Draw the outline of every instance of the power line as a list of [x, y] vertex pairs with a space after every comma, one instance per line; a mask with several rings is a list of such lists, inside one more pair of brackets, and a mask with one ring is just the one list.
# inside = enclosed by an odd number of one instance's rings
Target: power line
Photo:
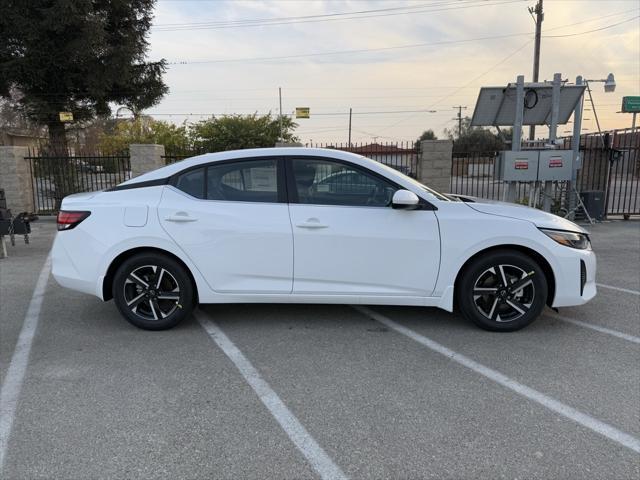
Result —
[[560, 38], [578, 36], [590, 33], [601, 31], [615, 27], [638, 19], [640, 15], [619, 22], [602, 27], [583, 32], [572, 33], [570, 34], [548, 35], [544, 35], [543, 38]]
[[528, 32], [526, 33], [519, 33], [489, 36], [457, 40], [433, 42], [386, 47], [322, 52], [266, 57], [260, 57], [229, 59], [190, 61], [168, 62], [168, 65], [180, 65], [201, 64], [217, 63], [248, 62], [278, 60], [313, 57], [333, 55], [342, 55], [404, 49], [453, 44], [473, 42], [487, 40], [501, 39], [529, 35], [532, 33]]
[[[272, 114], [272, 111], [267, 112], [263, 112], [251, 111], [253, 112], [239, 113], [213, 113], [209, 112], [201, 113], [162, 113], [146, 112], [145, 115], [156, 116], [212, 116], [235, 115], [253, 115], [251, 114], [263, 115]], [[412, 113], [438, 113], [438, 110], [420, 109], [419, 110], [414, 109], [410, 110], [401, 110], [379, 111], [365, 111], [359, 112], [353, 111], [352, 115], [378, 115], [389, 114]], [[347, 112], [324, 112], [312, 113], [312, 116], [348, 116], [350, 112], [346, 111]], [[283, 116], [291, 116], [295, 114], [282, 113]]]
[[607, 18], [618, 16], [629, 13], [638, 11], [639, 7], [634, 8], [616, 12], [610, 14], [593, 17], [569, 24], [560, 25], [551, 28], [547, 28], [546, 31], [553, 31], [571, 26], [573, 26], [600, 20]]
[[[330, 17], [349, 15], [353, 15], [391, 11], [414, 9], [418, 9], [433, 5], [431, 4], [426, 3], [418, 5], [386, 8], [346, 12], [341, 12], [326, 14], [309, 15], [301, 16], [277, 17], [254, 19], [247, 19], [223, 21], [217, 21], [197, 22], [158, 24], [153, 27], [197, 26], [200, 25], [227, 25], [245, 23], [252, 23], [274, 21], [281, 21], [299, 19], [306, 19]], [[447, 4], [453, 2], [449, 1], [443, 3]]]
[[[214, 64], [220, 63], [253, 62], [294, 59], [336, 55], [342, 55], [395, 50], [454, 44], [509, 38], [524, 36], [529, 36], [534, 32], [523, 32], [517, 33], [489, 36], [465, 39], [423, 43], [374, 48], [309, 53], [301, 54], [266, 57], [255, 57], [231, 59], [202, 60], [190, 61], [168, 62], [168, 65]], [[570, 34], [550, 35], [546, 35], [541, 38], [558, 38], [584, 35], [612, 28], [640, 18], [640, 16], [636, 16], [631, 18], [595, 29]]]
[[[414, 10], [399, 12], [352, 16], [350, 17], [319, 18], [303, 19], [307, 17], [284, 17], [281, 19], [269, 19], [250, 21], [239, 21], [226, 23], [222, 22], [201, 23], [185, 24], [173, 26], [162, 26], [152, 27], [154, 32], [173, 31], [182, 31], [205, 30], [270, 26], [325, 22], [334, 21], [357, 20], [372, 18], [393, 16], [410, 14], [431, 13], [454, 10], [461, 10], [471, 8], [508, 4], [523, 1], [521, 0], [505, 0], [488, 3], [487, 0], [462, 0], [445, 2], [434, 4], [430, 6], [451, 5], [453, 4], [457, 5], [443, 8], [429, 8], [422, 10]], [[350, 14], [330, 14], [325, 16], [348, 15]], [[324, 15], [319, 15], [316, 17], [321, 17]]]
[[[429, 108], [432, 108], [446, 99], [454, 95], [464, 88], [472, 84], [485, 75], [491, 72], [496, 68], [511, 58], [522, 50], [530, 44], [532, 40], [529, 40], [487, 70], [475, 77], [466, 84], [448, 95], [444, 97], [440, 100], [430, 105]], [[415, 116], [416, 115], [411, 115], [393, 124], [387, 126], [386, 128], [390, 128], [394, 127], [403, 122]]]

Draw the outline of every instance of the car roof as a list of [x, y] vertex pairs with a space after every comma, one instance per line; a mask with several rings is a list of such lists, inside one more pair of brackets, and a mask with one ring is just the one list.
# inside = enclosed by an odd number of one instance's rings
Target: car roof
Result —
[[126, 181], [119, 185], [133, 185], [139, 183], [165, 179], [184, 170], [206, 164], [228, 160], [249, 160], [264, 157], [321, 157], [346, 161], [361, 166], [385, 176], [403, 187], [431, 201], [439, 198], [432, 193], [421, 188], [418, 183], [391, 167], [357, 154], [336, 149], [297, 147], [277, 147], [273, 148], [243, 149], [198, 155], [160, 168]]
[[208, 153], [192, 157], [160, 168], [126, 181], [121, 185], [126, 185], [166, 178], [182, 171], [199, 165], [228, 160], [248, 160], [263, 157], [281, 157], [285, 156], [306, 157], [322, 157], [348, 161], [382, 173], [387, 177], [390, 169], [392, 174], [396, 171], [375, 161], [357, 154], [334, 149], [295, 147], [278, 147], [274, 148], [265, 148], [236, 150], [213, 153]]

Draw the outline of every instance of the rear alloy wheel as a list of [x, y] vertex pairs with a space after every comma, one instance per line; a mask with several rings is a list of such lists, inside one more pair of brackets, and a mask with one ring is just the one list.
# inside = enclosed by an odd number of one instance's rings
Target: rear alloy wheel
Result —
[[482, 328], [494, 331], [515, 331], [529, 324], [538, 317], [545, 305], [547, 294], [547, 284], [544, 273], [537, 263], [529, 257], [517, 251], [496, 251], [483, 258], [479, 258], [465, 269], [458, 286], [459, 305], [463, 315]]
[[134, 256], [123, 263], [118, 270], [114, 278], [113, 289], [115, 302], [119, 310], [128, 321], [137, 327], [150, 330], [161, 330], [173, 327], [189, 315], [193, 307], [193, 289], [190, 278], [182, 266], [172, 259], [161, 255], [142, 254]]

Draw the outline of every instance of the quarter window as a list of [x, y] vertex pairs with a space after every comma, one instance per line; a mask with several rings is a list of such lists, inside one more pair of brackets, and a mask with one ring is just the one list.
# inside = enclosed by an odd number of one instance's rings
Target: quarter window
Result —
[[292, 165], [293, 175], [299, 203], [308, 204], [331, 205], [385, 207], [390, 205], [393, 195], [397, 188], [390, 183], [374, 175], [368, 173], [354, 166], [328, 160], [308, 159], [292, 159]]
[[191, 170], [179, 176], [175, 184], [178, 189], [192, 196], [200, 199], [204, 198], [204, 168], [197, 168], [199, 169]]

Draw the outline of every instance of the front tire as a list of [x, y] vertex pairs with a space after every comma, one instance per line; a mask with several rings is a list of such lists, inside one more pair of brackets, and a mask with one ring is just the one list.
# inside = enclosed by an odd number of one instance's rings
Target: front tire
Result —
[[546, 304], [548, 290], [546, 277], [541, 267], [530, 257], [518, 251], [498, 250], [479, 257], [466, 267], [462, 273], [457, 286], [458, 307], [466, 318], [485, 330], [505, 332], [518, 330], [530, 324], [540, 315]]
[[191, 279], [184, 267], [170, 257], [161, 254], [143, 253], [128, 258], [118, 269], [114, 277], [112, 288], [115, 303], [118, 309], [128, 322], [142, 329], [151, 330], [162, 330], [172, 328], [190, 315], [194, 306], [194, 292]]

